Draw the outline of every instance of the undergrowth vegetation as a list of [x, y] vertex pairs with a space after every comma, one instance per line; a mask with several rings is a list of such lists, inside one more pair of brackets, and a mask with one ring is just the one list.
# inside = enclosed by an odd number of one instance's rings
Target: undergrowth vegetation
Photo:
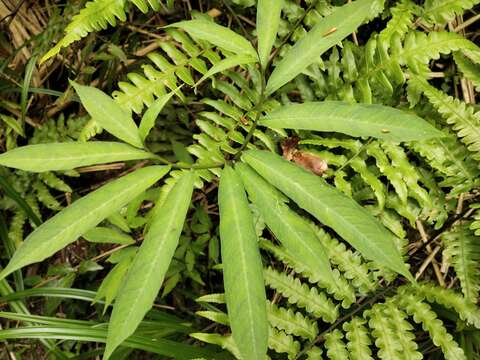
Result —
[[479, 9], [477, 0], [257, 0], [62, 0], [39, 2], [0, 0], [0, 109], [0, 189], [0, 234], [2, 250], [0, 279], [1, 359], [324, 359], [480, 359], [480, 110], [476, 102], [480, 85]]

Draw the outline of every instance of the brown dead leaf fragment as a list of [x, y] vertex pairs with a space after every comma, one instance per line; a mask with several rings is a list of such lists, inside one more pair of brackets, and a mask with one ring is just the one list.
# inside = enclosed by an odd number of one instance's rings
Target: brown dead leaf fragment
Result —
[[299, 150], [296, 148], [300, 140], [299, 138], [295, 136], [296, 137], [291, 137], [287, 138], [282, 141], [281, 146], [283, 154], [283, 156], [286, 160], [291, 161], [295, 152]]
[[328, 170], [328, 166], [325, 160], [316, 155], [309, 153], [301, 151], [296, 151], [293, 156], [293, 161], [307, 170], [312, 172], [315, 174], [320, 176]]
[[328, 169], [328, 165], [326, 161], [320, 157], [314, 154], [299, 150], [295, 147], [298, 145], [300, 139], [297, 137], [292, 137], [284, 140], [281, 145], [284, 158], [289, 161], [292, 161], [301, 166], [305, 169], [315, 174], [320, 176], [324, 174]]

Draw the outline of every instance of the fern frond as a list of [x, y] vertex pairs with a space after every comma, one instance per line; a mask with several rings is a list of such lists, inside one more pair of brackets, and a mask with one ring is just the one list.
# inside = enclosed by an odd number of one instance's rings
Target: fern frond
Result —
[[392, 17], [387, 23], [385, 28], [380, 32], [379, 37], [386, 40], [390, 40], [394, 35], [398, 35], [401, 39], [409, 31], [412, 25], [413, 21], [413, 17], [418, 8], [414, 2], [410, 0], [401, 0], [396, 6], [392, 7], [391, 10]]
[[91, 32], [106, 29], [108, 25], [115, 26], [118, 20], [122, 21], [126, 21], [125, 6], [125, 0], [93, 0], [88, 2], [78, 15], [74, 16], [71, 22], [65, 29], [65, 36], [50, 50], [44, 55], [41, 61], [43, 62], [55, 55], [59, 53], [61, 49], [68, 46], [74, 42], [79, 40], [86, 36]]
[[70, 192], [71, 194], [72, 190], [71, 187], [53, 173], [51, 172], [44, 172], [38, 174], [39, 178], [49, 187], [53, 189], [57, 190], [61, 192]]
[[56, 210], [57, 211], [62, 209], [61, 205], [50, 192], [46, 186], [41, 182], [39, 181], [35, 181], [32, 185], [33, 189], [35, 190], [35, 194], [39, 201], [48, 208], [52, 210]]
[[283, 246], [278, 246], [274, 245], [269, 241], [264, 239], [260, 241], [260, 246], [264, 249], [272, 253], [276, 258], [289, 266], [297, 273], [307, 278], [310, 283], [314, 284], [318, 284], [318, 286], [325, 289], [328, 294], [333, 294], [334, 298], [342, 301], [342, 307], [347, 308], [353, 303], [355, 302], [355, 291], [345, 278], [345, 277], [341, 275], [337, 269], [332, 269], [332, 276], [335, 280], [335, 283], [326, 282], [323, 275], [319, 273], [313, 273], [304, 265], [300, 262], [294, 259]]
[[214, 64], [222, 59], [217, 53], [208, 48], [201, 47], [187, 35], [175, 29], [167, 29], [166, 32], [172, 39], [180, 44], [181, 50], [177, 49], [170, 41], [160, 43], [161, 51], [149, 53], [146, 57], [152, 62], [142, 66], [143, 74], [134, 72], [127, 74], [128, 81], [123, 81], [118, 83], [119, 90], [111, 94], [120, 106], [139, 114], [143, 109], [145, 105], [148, 107], [154, 102], [155, 98], [165, 95], [168, 91], [175, 91], [180, 98], [184, 100], [184, 95], [178, 90], [179, 82], [185, 82], [193, 85], [192, 75], [190, 73], [190, 67], [197, 71], [202, 75], [206, 72], [208, 68], [207, 63]]
[[428, 304], [422, 302], [422, 298], [420, 296], [412, 294], [405, 294], [394, 299], [397, 303], [408, 315], [412, 316], [416, 323], [421, 324], [422, 328], [430, 334], [430, 337], [435, 345], [441, 348], [446, 360], [459, 360], [466, 359], [465, 355], [462, 349], [455, 341], [452, 335], [448, 333], [442, 322]]
[[398, 293], [400, 297], [404, 292], [408, 293], [412, 293], [425, 298], [428, 302], [440, 304], [446, 308], [453, 309], [459, 316], [463, 320], [479, 329], [480, 327], [480, 309], [474, 304], [458, 293], [452, 290], [430, 284], [431, 283], [420, 283], [415, 286], [406, 286], [399, 288]]
[[480, 92], [480, 65], [476, 64], [472, 62], [465, 56], [458, 52], [454, 52], [454, 59], [459, 69], [465, 77], [472, 81], [473, 85], [474, 85], [477, 92]]
[[322, 352], [323, 354], [322, 348], [314, 346], [316, 347], [313, 347], [306, 352], [307, 358], [307, 360], [322, 360]]
[[363, 359], [368, 360], [373, 359], [371, 350], [369, 346], [371, 345], [371, 341], [369, 337], [369, 332], [365, 325], [366, 321], [365, 319], [358, 317], [353, 317], [350, 321], [343, 324], [343, 330], [345, 331], [346, 337], [348, 341], [347, 346], [346, 344], [351, 359]]
[[273, 303], [267, 300], [268, 319], [271, 325], [283, 331], [288, 334], [297, 336], [309, 340], [314, 340], [318, 333], [318, 328], [317, 323], [306, 317], [299, 312], [295, 312], [291, 309], [282, 307], [278, 307]]
[[480, 236], [480, 204], [475, 204], [471, 205], [471, 208], [476, 209], [472, 215], [473, 219], [469, 227], [471, 231], [473, 231], [476, 236]]
[[431, 25], [443, 25], [454, 19], [456, 15], [461, 15], [465, 11], [470, 9], [474, 6], [480, 2], [477, 0], [426, 0], [423, 10], [422, 20], [424, 20], [426, 24]]
[[325, 347], [327, 351], [327, 355], [329, 359], [334, 360], [348, 360], [349, 358], [348, 352], [345, 344], [343, 340], [343, 333], [338, 329], [336, 329], [331, 332], [325, 335]]
[[385, 316], [389, 318], [395, 335], [397, 343], [401, 346], [401, 359], [416, 360], [421, 360], [424, 356], [419, 352], [417, 351], [418, 347], [417, 343], [415, 341], [415, 335], [412, 331], [414, 327], [406, 320], [407, 316], [403, 311], [399, 310], [396, 304], [390, 299], [385, 304], [384, 311]]
[[10, 221], [9, 227], [9, 231], [8, 235], [11, 240], [18, 247], [23, 240], [23, 229], [27, 219], [27, 216], [23, 210], [19, 209], [15, 209], [14, 214]]
[[268, 347], [278, 353], [283, 353], [287, 354], [289, 360], [295, 359], [300, 350], [300, 344], [298, 341], [294, 340], [292, 336], [286, 334], [282, 331], [279, 331], [271, 327], [269, 330]]
[[148, 12], [150, 6], [154, 11], [158, 11], [160, 8], [161, 4], [160, 0], [129, 0], [129, 2], [133, 3], [141, 12], [146, 13]]
[[230, 353], [234, 355], [236, 359], [241, 359], [240, 351], [239, 350], [231, 335], [226, 335], [226, 336], [214, 333], [192, 333], [188, 335], [193, 338], [209, 344], [217, 345], [224, 349], [228, 350]]
[[358, 253], [354, 253], [350, 250], [346, 248], [345, 244], [340, 242], [328, 234], [323, 230], [317, 227], [315, 232], [319, 240], [327, 250], [329, 258], [333, 264], [337, 266], [359, 291], [363, 294], [376, 290], [377, 285], [371, 274], [369, 272], [368, 266], [362, 262], [362, 259]]
[[467, 299], [475, 304], [479, 295], [480, 285], [480, 241], [470, 230], [466, 224], [457, 226], [442, 235], [442, 239], [445, 247], [445, 253], [453, 264], [456, 274], [460, 281], [462, 291]]
[[227, 314], [223, 312], [217, 311], [197, 311], [196, 314], [197, 315], [210, 320], [216, 323], [224, 325], [229, 325], [229, 319]]
[[264, 271], [264, 278], [267, 285], [281, 293], [287, 299], [289, 303], [294, 304], [305, 309], [316, 317], [322, 318], [326, 322], [332, 323], [338, 318], [338, 308], [324, 293], [320, 292], [315, 288], [310, 288], [306, 285], [302, 284], [300, 280], [291, 276], [277, 271], [271, 268], [266, 268]]
[[81, 131], [79, 137], [78, 136], [78, 141], [85, 142], [89, 140], [95, 136], [101, 133], [102, 133], [103, 129], [102, 128], [95, 119], [91, 118], [85, 125]]
[[391, 321], [385, 313], [385, 304], [375, 304], [371, 309], [364, 312], [364, 317], [369, 318], [368, 325], [372, 330], [372, 334], [375, 339], [375, 344], [378, 349], [378, 355], [381, 359], [390, 360], [400, 359], [402, 354], [401, 351], [402, 349], [398, 341], [394, 330], [392, 327]]
[[469, 191], [479, 184], [480, 170], [475, 160], [472, 159], [471, 154], [464, 145], [458, 142], [456, 136], [448, 131], [444, 130], [445, 137], [422, 141], [413, 142], [409, 146], [411, 149], [426, 159], [429, 166], [433, 168], [438, 176], [443, 179], [439, 184], [440, 187], [451, 187], [450, 194], [455, 195]]
[[473, 154], [473, 159], [480, 160], [480, 112], [475, 112], [474, 108], [469, 106], [463, 102], [448, 95], [432, 86], [425, 80], [414, 76], [408, 82], [412, 82], [413, 86], [422, 90], [428, 99], [441, 115], [445, 118], [447, 123], [452, 126], [452, 129], [458, 133], [458, 136]]

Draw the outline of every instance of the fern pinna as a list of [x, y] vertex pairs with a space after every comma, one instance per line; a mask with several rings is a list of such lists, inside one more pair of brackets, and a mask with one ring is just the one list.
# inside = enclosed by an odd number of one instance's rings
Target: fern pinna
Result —
[[[478, 267], [476, 193], [478, 185], [478, 118], [476, 108], [437, 89], [432, 80], [439, 76], [433, 65], [443, 57], [452, 56], [462, 74], [476, 82], [474, 67], [480, 62], [480, 49], [464, 36], [448, 30], [445, 24], [475, 4], [471, 1], [455, 2], [428, 1], [422, 6], [403, 0], [386, 12], [382, 0], [358, 0], [339, 6], [328, 1], [308, 1], [305, 8], [295, 1], [259, 0], [257, 6], [257, 44], [203, 14], [194, 13], [193, 19], [170, 24], [161, 31], [166, 35], [158, 50], [149, 54], [141, 70], [129, 73], [111, 96], [93, 87], [71, 82], [90, 118], [78, 142], [58, 142], [21, 147], [0, 155], [1, 165], [34, 172], [67, 171], [80, 167], [120, 161], [139, 161], [137, 168], [77, 200], [34, 230], [20, 245], [0, 275], [2, 279], [48, 257], [81, 237], [101, 241], [109, 223], [121, 229], [137, 228], [142, 232], [142, 243], [135, 246], [127, 234], [112, 267], [93, 298], [113, 305], [107, 333], [102, 333], [106, 358], [115, 358], [123, 345], [181, 358], [190, 358], [194, 349], [207, 358], [224, 358], [226, 352], [203, 345], [215, 343], [240, 359], [278, 358], [280, 353], [291, 359], [349, 358], [418, 359], [436, 351], [448, 359], [466, 359], [472, 351], [479, 326], [478, 293]], [[223, 282], [216, 294], [205, 294], [197, 300], [204, 308], [197, 315], [215, 323], [215, 332], [190, 332], [189, 337], [200, 341], [194, 345], [174, 343], [160, 336], [145, 340], [144, 321], [164, 285], [163, 294], [171, 292], [179, 280], [178, 264], [192, 197], [210, 198], [209, 191], [218, 188], [213, 211], [219, 218], [218, 228]], [[125, 7], [131, 2], [143, 12], [163, 6], [159, 1], [113, 1], [91, 0], [72, 22], [64, 38], [44, 59], [91, 32], [125, 19]], [[356, 32], [362, 25], [371, 26], [377, 16], [391, 17], [382, 31], [360, 41]], [[118, 141], [89, 141], [103, 130]], [[153, 208], [136, 216], [145, 199], [155, 204]], [[436, 278], [441, 286], [416, 281], [414, 277]], [[410, 260], [423, 251], [429, 254], [422, 265]], [[446, 280], [454, 287], [455, 277], [463, 294], [446, 288]], [[191, 262], [185, 254], [185, 269], [193, 274]], [[193, 279], [202, 284], [202, 277], [197, 273]], [[441, 265], [437, 254], [444, 249]]]

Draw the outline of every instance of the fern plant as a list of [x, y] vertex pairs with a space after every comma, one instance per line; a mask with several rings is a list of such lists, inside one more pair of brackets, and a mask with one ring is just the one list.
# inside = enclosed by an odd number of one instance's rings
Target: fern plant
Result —
[[[111, 97], [97, 88], [71, 83], [92, 119], [84, 129], [82, 140], [87, 140], [104, 130], [120, 141], [83, 141], [28, 145], [0, 154], [1, 165], [32, 172], [70, 171], [79, 167], [122, 161], [141, 161], [140, 167], [77, 200], [34, 230], [21, 244], [0, 276], [1, 280], [31, 264], [41, 262], [81, 237], [100, 237], [104, 219], [121, 228], [123, 221], [118, 212], [127, 205], [134, 214], [144, 199], [155, 199], [155, 206], [138, 225], [145, 235], [139, 248], [128, 246], [112, 262], [116, 264], [102, 284], [95, 299], [114, 303], [107, 334], [94, 334], [106, 341], [104, 358], [108, 360], [121, 345], [139, 341], [142, 323], [170, 272], [194, 192], [207, 182], [218, 183], [219, 228], [224, 295], [208, 296], [208, 302], [226, 303], [226, 312], [208, 311], [199, 314], [231, 329], [231, 335], [193, 334], [199, 340], [220, 345], [241, 359], [264, 359], [268, 348], [296, 359], [304, 354], [313, 359], [321, 357], [321, 340], [329, 358], [372, 357], [369, 336], [373, 336], [379, 358], [421, 358], [408, 316], [421, 326], [448, 359], [464, 359], [464, 352], [428, 303], [433, 302], [454, 310], [459, 319], [478, 328], [478, 310], [473, 303], [478, 284], [473, 274], [477, 252], [462, 255], [455, 243], [446, 243], [467, 296], [416, 283], [406, 263], [407, 248], [403, 218], [413, 226], [417, 220], [427, 220], [441, 230], [452, 207], [445, 199], [444, 187], [454, 194], [475, 188], [478, 163], [465, 154], [477, 151], [475, 134], [478, 126], [473, 110], [450, 114], [458, 103], [448, 107], [430, 100], [447, 119], [445, 124], [426, 121], [394, 99], [408, 78], [411, 106], [418, 106], [419, 89], [430, 98], [438, 95], [428, 87], [429, 62], [453, 51], [460, 51], [473, 62], [479, 62], [479, 48], [461, 36], [447, 32], [424, 33], [410, 28], [418, 8], [408, 1], [401, 1], [393, 13], [393, 21], [384, 31], [361, 47], [343, 40], [382, 11], [382, 0], [357, 0], [342, 6], [311, 2], [308, 13], [295, 14], [296, 2], [260, 0], [257, 5], [257, 47], [243, 36], [202, 16], [168, 25], [165, 31], [173, 40], [160, 44], [161, 52], [151, 53], [143, 75], [132, 72]], [[202, 111], [191, 108], [200, 133], [195, 135], [183, 161], [172, 161], [151, 148], [148, 138], [167, 102], [181, 102], [188, 107], [190, 98], [198, 98]], [[126, 2], [94, 0], [73, 20], [65, 37], [46, 57], [90, 32], [124, 18]], [[375, 304], [361, 314], [342, 314], [355, 306], [359, 296], [377, 294], [386, 300]], [[260, 248], [271, 253], [298, 275], [263, 266]], [[392, 283], [399, 275], [412, 284], [382, 295], [381, 282]], [[258, 241], [261, 221], [282, 246], [265, 239]], [[142, 11], [159, 8], [159, 1], [131, 1]], [[293, 84], [309, 102], [292, 102], [288, 96]], [[288, 15], [297, 23], [278, 43]], [[466, 145], [452, 155], [448, 148], [460, 138]], [[171, 357], [171, 346], [154, 351]], [[435, 12], [436, 18], [446, 11], [449, 19], [451, 7]], [[268, 303], [266, 286], [276, 293]], [[436, 176], [445, 179], [440, 187], [432, 179]], [[419, 156], [411, 161], [407, 148]], [[321, 56], [331, 49], [328, 63]], [[341, 57], [336, 45], [343, 41]], [[281, 142], [283, 157], [276, 153]], [[468, 4], [453, 9], [456, 14]], [[471, 241], [463, 247], [473, 249]], [[450, 178], [454, 171], [459, 181]]]

